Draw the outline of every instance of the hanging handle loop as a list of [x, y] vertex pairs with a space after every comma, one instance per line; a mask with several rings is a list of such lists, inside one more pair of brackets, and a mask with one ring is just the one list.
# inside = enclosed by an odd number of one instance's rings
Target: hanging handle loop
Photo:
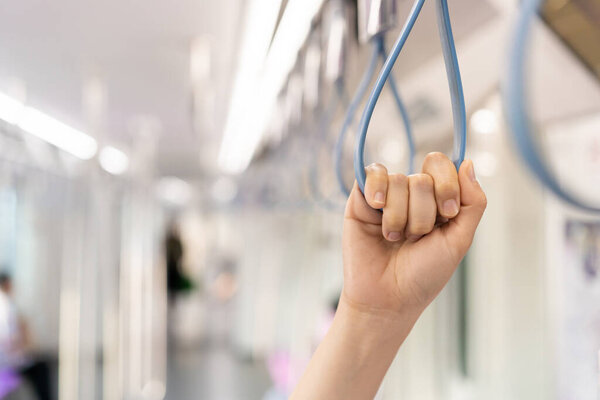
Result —
[[587, 211], [596, 213], [600, 212], [600, 207], [589, 204], [563, 188], [558, 182], [555, 176], [548, 167], [534, 139], [534, 127], [528, 116], [525, 88], [525, 64], [526, 50], [532, 24], [539, 8], [542, 4], [542, 0], [524, 0], [522, 6], [520, 16], [517, 23], [510, 55], [510, 61], [504, 93], [504, 105], [511, 131], [521, 157], [541, 183], [563, 201], [577, 208]]
[[[437, 0], [438, 23], [452, 101], [454, 124], [454, 153], [453, 157], [454, 163], [458, 169], [464, 158], [466, 143], [466, 114], [462, 84], [450, 21], [447, 0]], [[411, 32], [424, 4], [425, 0], [416, 0], [406, 22], [381, 71], [364, 110], [361, 120], [355, 148], [354, 159], [355, 175], [359, 186], [363, 194], [366, 177], [364, 159], [364, 150], [367, 132], [376, 104], [389, 77], [395, 63]]]

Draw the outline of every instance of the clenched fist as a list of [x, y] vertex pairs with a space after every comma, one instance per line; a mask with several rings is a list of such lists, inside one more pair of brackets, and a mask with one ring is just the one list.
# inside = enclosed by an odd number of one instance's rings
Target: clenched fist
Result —
[[343, 299], [350, 306], [366, 312], [399, 311], [408, 308], [422, 311], [437, 295], [448, 281], [471, 245], [475, 231], [486, 207], [486, 197], [475, 177], [472, 160], [465, 161], [457, 172], [452, 162], [443, 153], [430, 153], [425, 159], [421, 173], [408, 176], [400, 174], [389, 174], [385, 167], [379, 164], [368, 166], [364, 197], [356, 183], [346, 205], [343, 235], [344, 281]]

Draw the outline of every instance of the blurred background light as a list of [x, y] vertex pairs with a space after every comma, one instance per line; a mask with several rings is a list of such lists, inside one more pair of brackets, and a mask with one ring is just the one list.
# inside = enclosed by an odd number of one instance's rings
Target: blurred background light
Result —
[[142, 393], [145, 399], [154, 400], [160, 400], [164, 399], [166, 392], [166, 388], [163, 382], [153, 380], [146, 383], [143, 388]]
[[232, 201], [236, 196], [238, 192], [238, 188], [236, 182], [232, 178], [226, 177], [221, 177], [216, 180], [213, 184], [211, 188], [211, 192], [212, 198], [216, 201], [220, 203], [228, 203]]
[[191, 185], [183, 179], [173, 176], [169, 176], [160, 178], [156, 186], [156, 194], [162, 201], [170, 205], [180, 207], [189, 203], [192, 197], [193, 193]]
[[17, 124], [23, 112], [24, 108], [24, 104], [0, 92], [0, 119], [1, 119], [10, 124]]
[[304, 74], [305, 74], [304, 85], [304, 101], [307, 108], [314, 109], [319, 104], [319, 100], [321, 79], [321, 44], [320, 31], [314, 31], [308, 41], [305, 57]]
[[97, 144], [95, 139], [88, 135], [65, 124], [42, 112], [32, 107], [27, 107], [21, 102], [7, 95], [0, 93], [0, 118], [9, 124], [16, 125], [24, 131], [73, 155], [78, 158], [85, 160], [90, 159], [97, 153]]
[[91, 159], [97, 153], [97, 144], [94, 138], [63, 123], [31, 107], [26, 107], [21, 116], [18, 123], [19, 128], [83, 160]]
[[196, 87], [203, 84], [210, 79], [211, 65], [212, 60], [210, 39], [205, 36], [200, 36], [192, 40], [190, 56], [190, 76], [192, 81], [192, 85]]
[[[245, 40], [241, 60], [242, 71], [238, 74], [237, 83], [241, 78], [241, 84], [237, 84], [232, 99], [231, 107], [219, 156], [219, 167], [226, 172], [235, 174], [243, 172], [249, 165], [265, 131], [278, 96], [296, 62], [297, 56], [310, 30], [313, 19], [321, 8], [323, 0], [289, 0], [279, 23], [276, 33], [271, 43], [266, 32], [272, 25], [273, 10], [266, 10], [262, 2], [253, 4], [246, 29], [249, 36], [257, 40]], [[251, 72], [245, 72], [244, 60], [247, 52], [262, 62], [261, 54], [266, 46], [269, 50], [259, 77], [252, 73], [256, 71], [253, 67], [248, 67]], [[247, 82], [245, 78], [258, 79], [258, 83]], [[267, 36], [270, 43], [263, 43], [260, 39]], [[254, 48], [258, 49], [257, 53], [253, 52]]]
[[229, 110], [219, 156], [219, 164], [222, 169], [229, 172], [238, 172], [244, 169], [244, 160], [240, 160], [240, 146], [244, 145], [243, 138], [250, 135], [250, 131], [243, 135], [245, 128], [244, 123], [251, 118], [251, 105], [257, 102], [260, 98], [255, 98], [259, 88], [258, 83], [265, 59], [269, 49], [278, 18], [281, 0], [252, 0], [249, 4], [241, 47]]
[[378, 153], [381, 157], [383, 162], [388, 165], [395, 165], [401, 160], [405, 159], [406, 155], [407, 155], [406, 148], [401, 138], [393, 137], [388, 137], [381, 141], [380, 145], [378, 147]]
[[495, 175], [498, 169], [498, 161], [497, 157], [494, 153], [487, 151], [479, 151], [474, 157], [474, 161], [477, 170], [477, 174], [481, 176], [490, 177]]
[[471, 127], [475, 132], [483, 134], [489, 134], [493, 133], [498, 130], [499, 125], [498, 122], [498, 116], [492, 110], [486, 109], [482, 109], [475, 111], [472, 116], [470, 122]]
[[101, 167], [107, 172], [114, 175], [120, 175], [127, 171], [129, 164], [129, 159], [127, 155], [123, 152], [111, 146], [104, 146], [100, 152], [99, 157], [99, 162]]

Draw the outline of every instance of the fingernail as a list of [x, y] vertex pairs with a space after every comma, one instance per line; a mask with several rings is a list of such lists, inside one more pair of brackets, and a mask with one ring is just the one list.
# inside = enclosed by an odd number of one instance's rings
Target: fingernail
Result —
[[382, 206], [385, 202], [385, 197], [383, 192], [376, 192], [374, 198], [374, 202], [377, 203], [382, 204]]
[[402, 236], [400, 232], [390, 232], [387, 237], [389, 241], [395, 242], [400, 240]]
[[450, 200], [446, 200], [443, 204], [443, 210], [445, 215], [447, 216], [454, 217], [459, 211], [458, 205], [456, 201], [457, 200], [451, 199]]
[[420, 235], [409, 235], [408, 238], [409, 241], [415, 242], [419, 240], [422, 236]]
[[476, 181], [476, 177], [474, 169], [474, 166], [472, 161], [469, 161], [468, 174], [470, 179], [474, 182]]

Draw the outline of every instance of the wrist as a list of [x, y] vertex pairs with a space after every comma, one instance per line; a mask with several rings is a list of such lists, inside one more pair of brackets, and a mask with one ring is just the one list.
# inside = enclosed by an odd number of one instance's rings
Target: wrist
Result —
[[395, 300], [394, 305], [390, 303], [389, 307], [376, 306], [363, 302], [356, 301], [343, 290], [339, 302], [338, 310], [342, 309], [344, 314], [348, 314], [348, 318], [358, 320], [355, 322], [365, 322], [390, 329], [400, 329], [410, 321], [416, 322], [419, 317], [425, 308], [419, 304], [407, 302], [403, 304], [399, 304]]
[[334, 325], [337, 330], [348, 332], [344, 337], [367, 352], [375, 348], [382, 350], [395, 352], [410, 332], [423, 310], [416, 307], [409, 306], [396, 310], [381, 309], [354, 302], [342, 293], [334, 321]]

